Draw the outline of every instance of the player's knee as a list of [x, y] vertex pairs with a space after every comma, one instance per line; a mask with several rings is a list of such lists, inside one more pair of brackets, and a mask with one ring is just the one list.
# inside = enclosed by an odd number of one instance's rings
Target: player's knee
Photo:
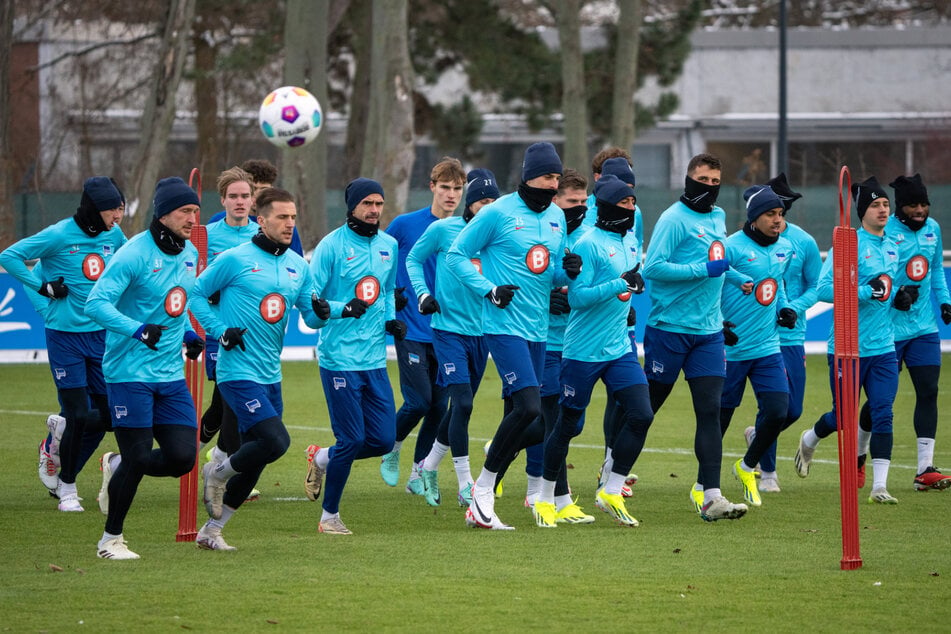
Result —
[[385, 432], [381, 434], [366, 436], [364, 442], [364, 452], [372, 456], [381, 456], [391, 451], [395, 442], [395, 433], [389, 432]]

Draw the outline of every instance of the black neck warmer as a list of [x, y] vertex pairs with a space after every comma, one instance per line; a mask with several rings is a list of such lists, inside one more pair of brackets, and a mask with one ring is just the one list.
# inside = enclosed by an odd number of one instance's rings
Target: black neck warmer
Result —
[[765, 235], [754, 227], [752, 221], [746, 221], [743, 226], [743, 232], [755, 242], [761, 246], [766, 247], [776, 243], [779, 239], [779, 235], [772, 237]]
[[680, 198], [681, 202], [689, 208], [698, 213], [708, 213], [712, 211], [717, 199], [720, 185], [710, 185], [696, 181], [689, 177], [685, 177], [685, 192]]
[[251, 239], [253, 243], [264, 251], [275, 256], [279, 256], [286, 252], [290, 245], [283, 245], [275, 242], [266, 236], [261, 230]]
[[895, 212], [896, 218], [914, 232], [916, 232], [923, 228], [927, 221], [927, 217], [922, 221], [916, 221], [906, 215], [900, 206]]
[[469, 205], [466, 205], [463, 212], [462, 217], [465, 223], [468, 223], [473, 218], [475, 214], [471, 210]]
[[161, 251], [170, 255], [178, 255], [184, 250], [185, 244], [185, 240], [172, 233], [158, 218], [153, 218], [149, 230], [154, 241]]
[[579, 205], [573, 207], [567, 208], [563, 210], [565, 215], [568, 235], [572, 233], [583, 223], [587, 210], [587, 205]]
[[99, 212], [90, 197], [84, 192], [83, 192], [80, 204], [73, 218], [76, 223], [82, 231], [91, 237], [94, 237], [108, 230]]
[[521, 182], [518, 187], [518, 194], [529, 209], [539, 214], [549, 207], [554, 197], [557, 193], [557, 190], [530, 187], [525, 182]]
[[368, 223], [359, 219], [354, 216], [352, 211], [348, 211], [347, 216], [347, 226], [356, 233], [361, 236], [371, 238], [377, 234], [379, 229], [379, 224]]
[[628, 209], [599, 200], [596, 200], [597, 210], [597, 217], [595, 226], [604, 230], [624, 235], [633, 227], [635, 211]]

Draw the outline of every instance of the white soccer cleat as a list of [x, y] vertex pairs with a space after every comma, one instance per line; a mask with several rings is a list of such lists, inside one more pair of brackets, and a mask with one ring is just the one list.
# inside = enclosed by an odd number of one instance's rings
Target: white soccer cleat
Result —
[[128, 549], [127, 545], [122, 536], [120, 535], [102, 542], [98, 545], [97, 556], [104, 559], [127, 560], [132, 560], [140, 558], [138, 554]]
[[496, 515], [494, 511], [495, 494], [493, 490], [480, 487], [476, 484], [472, 489], [472, 501], [467, 509], [465, 517], [467, 526], [492, 530], [514, 530], [514, 527], [504, 524]]
[[38, 474], [41, 481], [44, 486], [49, 491], [50, 495], [55, 497], [59, 481], [58, 476], [58, 469], [49, 453], [45, 447], [46, 442], [45, 439], [39, 444], [38, 457]]
[[114, 471], [110, 462], [111, 458], [119, 455], [114, 452], [106, 452], [100, 459], [100, 469], [102, 472], [102, 484], [97, 498], [100, 510], [104, 515], [108, 515], [109, 505], [109, 495], [108, 488]]
[[204, 505], [209, 516], [215, 519], [220, 519], [222, 511], [223, 501], [223, 497], [226, 485], [226, 481], [221, 480], [216, 476], [215, 471], [218, 463], [209, 462], [205, 464], [202, 470], [204, 483], [203, 492]]
[[234, 551], [238, 548], [229, 545], [224, 539], [221, 533], [221, 528], [216, 526], [210, 526], [207, 522], [199, 531], [196, 540], [196, 545], [199, 549], [229, 551]]
[[84, 510], [80, 503], [82, 498], [74, 493], [72, 494], [60, 495], [60, 501], [58, 505], [58, 510], [65, 512], [83, 512]]
[[60, 444], [65, 429], [66, 421], [64, 417], [54, 414], [50, 414], [47, 419], [47, 427], [51, 438], [48, 451], [54, 462], [57, 467], [61, 466], [60, 459]]

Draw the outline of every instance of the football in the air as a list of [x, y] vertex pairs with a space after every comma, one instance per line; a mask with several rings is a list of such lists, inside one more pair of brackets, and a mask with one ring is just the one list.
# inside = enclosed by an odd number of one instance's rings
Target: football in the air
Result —
[[268, 94], [263, 101], [259, 110], [259, 125], [264, 136], [273, 144], [283, 148], [296, 148], [306, 145], [318, 137], [323, 122], [321, 106], [315, 97], [305, 89], [293, 86], [286, 86], [277, 89]]

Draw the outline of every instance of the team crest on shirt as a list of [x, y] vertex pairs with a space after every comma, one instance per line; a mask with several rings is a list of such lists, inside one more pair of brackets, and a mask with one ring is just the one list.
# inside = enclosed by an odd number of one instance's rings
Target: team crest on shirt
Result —
[[186, 271], [190, 273], [194, 271], [194, 266], [195, 266], [193, 261], [185, 261], [185, 265]]
[[391, 257], [389, 251], [382, 251], [382, 250], [378, 252], [383, 262], [387, 262], [390, 261]]
[[776, 259], [780, 262], [784, 262], [785, 261], [787, 256], [785, 252], [777, 252], [775, 255]]
[[930, 243], [934, 243], [936, 241], [936, 237], [934, 233], [925, 233], [924, 236], [926, 240]]
[[561, 230], [561, 226], [556, 222], [549, 222], [552, 232], [560, 232]]
[[112, 254], [113, 250], [112, 245], [107, 244], [102, 246], [102, 250], [103, 254], [107, 256]]
[[287, 272], [290, 279], [292, 280], [296, 279], [300, 276], [299, 275], [296, 270], [290, 267], [286, 267]]
[[898, 255], [896, 251], [890, 249], [886, 249], [886, 255], [890, 261], [895, 261], [898, 259]]

